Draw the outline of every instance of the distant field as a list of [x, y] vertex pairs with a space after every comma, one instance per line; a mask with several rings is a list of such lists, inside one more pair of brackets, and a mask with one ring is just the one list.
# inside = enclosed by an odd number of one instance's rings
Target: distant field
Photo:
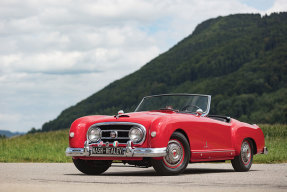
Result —
[[16, 137], [8, 139], [0, 139], [0, 162], [71, 162], [71, 158], [65, 156], [65, 150], [68, 145], [68, 134], [69, 130], [62, 130], [58, 131], [30, 134]]
[[280, 163], [287, 162], [287, 125], [279, 125], [281, 124], [274, 125], [270, 125], [264, 124], [266, 125], [259, 125], [263, 132], [265, 137], [265, 145], [267, 146], [268, 150], [268, 155], [258, 155], [254, 156], [254, 162], [257, 163]]
[[[60, 130], [51, 132], [30, 134], [22, 136], [12, 138], [8, 139], [0, 139], [0, 162], [71, 162], [71, 158], [65, 156], [65, 150], [68, 145], [68, 130]], [[260, 125], [264, 133], [266, 141], [266, 145], [269, 150], [269, 155], [257, 155], [253, 158], [255, 163], [278, 163], [287, 162], [287, 125]]]

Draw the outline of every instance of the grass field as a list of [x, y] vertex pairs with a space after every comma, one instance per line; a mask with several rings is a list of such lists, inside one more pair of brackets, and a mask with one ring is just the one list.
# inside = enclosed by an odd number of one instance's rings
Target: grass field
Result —
[[287, 162], [287, 125], [282, 125], [279, 124], [275, 125], [259, 125], [263, 132], [265, 137], [265, 145], [267, 146], [268, 150], [268, 155], [255, 155], [254, 158], [254, 162], [257, 163], [280, 163]]
[[[40, 133], [30, 134], [12, 138], [8, 139], [0, 139], [0, 162], [71, 162], [71, 157], [65, 157], [65, 150], [68, 145], [68, 130], [61, 130], [59, 131]], [[268, 147], [269, 153], [268, 155], [256, 155], [254, 158], [254, 163], [278, 163], [287, 162], [287, 125], [260, 125], [264, 133], [266, 142], [266, 146]]]
[[71, 158], [65, 156], [65, 150], [68, 145], [68, 138], [69, 130], [61, 130], [57, 131], [41, 133], [29, 134], [8, 139], [0, 139], [0, 162], [71, 162]]

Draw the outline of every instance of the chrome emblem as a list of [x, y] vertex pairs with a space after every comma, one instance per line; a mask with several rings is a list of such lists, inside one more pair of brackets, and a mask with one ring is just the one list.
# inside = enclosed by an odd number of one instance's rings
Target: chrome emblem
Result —
[[115, 138], [117, 138], [117, 134], [118, 136], [117, 131], [111, 131], [110, 133], [110, 137], [114, 139]]
[[101, 141], [98, 143], [98, 147], [104, 146], [103, 145], [103, 141]]
[[113, 145], [114, 147], [118, 147], [119, 144], [118, 141], [114, 141]]

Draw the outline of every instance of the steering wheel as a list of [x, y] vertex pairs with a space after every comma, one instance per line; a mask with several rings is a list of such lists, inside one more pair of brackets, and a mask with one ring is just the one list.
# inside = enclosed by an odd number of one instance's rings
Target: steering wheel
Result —
[[189, 105], [184, 105], [186, 106], [182, 107], [180, 111], [191, 111], [187, 109], [194, 107], [197, 109], [202, 109], [196, 105], [188, 104]]

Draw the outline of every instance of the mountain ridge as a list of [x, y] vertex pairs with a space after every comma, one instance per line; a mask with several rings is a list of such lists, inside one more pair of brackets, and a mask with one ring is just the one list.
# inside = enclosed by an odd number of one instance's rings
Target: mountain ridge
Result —
[[210, 19], [198, 25], [192, 34], [185, 38], [170, 49], [152, 60], [135, 72], [113, 82], [101, 90], [76, 104], [64, 110], [56, 119], [46, 123], [42, 127], [43, 131], [55, 130], [69, 127], [73, 120], [81, 116], [96, 114], [114, 114], [119, 110], [132, 111], [140, 101], [143, 96], [164, 93], [179, 93], [179, 92], [208, 94], [212, 95], [211, 113], [231, 116], [247, 122], [258, 123], [287, 123], [287, 101], [285, 95], [287, 95], [287, 80], [286, 76], [287, 70], [287, 13], [283, 12], [261, 17], [259, 14], [240, 14]]
[[8, 130], [0, 130], [0, 136], [4, 136], [9, 138], [10, 137], [16, 136], [19, 135], [23, 135], [26, 133], [22, 132], [12, 132]]

